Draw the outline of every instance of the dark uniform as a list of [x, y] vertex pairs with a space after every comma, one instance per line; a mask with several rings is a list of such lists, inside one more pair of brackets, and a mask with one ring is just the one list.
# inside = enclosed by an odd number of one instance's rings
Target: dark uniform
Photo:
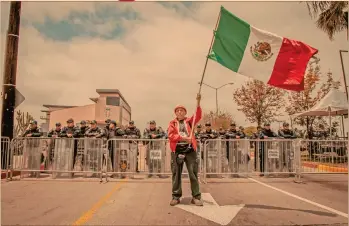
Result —
[[[254, 168], [256, 171], [257, 167], [257, 156], [258, 152], [257, 151], [260, 143], [259, 143], [256, 141], [251, 141], [251, 145], [255, 146], [254, 147]], [[260, 135], [260, 133], [262, 129], [260, 126], [257, 126], [257, 131], [252, 134], [251, 139], [259, 139]]]
[[[59, 136], [63, 138], [79, 138], [79, 134], [80, 132], [78, 127], [76, 126], [74, 126], [74, 120], [71, 118], [67, 120], [68, 126], [64, 127], [61, 131], [60, 135]], [[74, 169], [76, 157], [77, 155], [78, 145], [78, 141], [76, 140], [74, 140], [74, 144], [73, 151], [74, 152], [73, 157], [73, 169]]]
[[[291, 172], [293, 169], [292, 165], [294, 157], [294, 153], [292, 149], [292, 142], [290, 141], [285, 141], [287, 142], [282, 142], [281, 150], [282, 156], [283, 166], [289, 168], [287, 169]], [[278, 131], [279, 138], [280, 137], [287, 139], [296, 139], [297, 137], [295, 133], [290, 129], [289, 128], [289, 124], [286, 122], [283, 123], [283, 128]]]
[[43, 134], [40, 128], [37, 127], [37, 121], [33, 120], [30, 123], [30, 128], [25, 131], [22, 136], [23, 137], [41, 137]]
[[51, 129], [48, 133], [47, 136], [50, 137], [59, 137], [60, 134], [62, 129], [61, 128], [61, 123], [57, 122], [59, 123], [56, 123], [56, 127], [55, 129]]
[[[121, 139], [125, 134], [125, 132], [119, 127], [117, 127], [117, 125], [116, 121], [112, 120], [110, 120], [109, 123], [109, 127], [107, 134], [107, 138], [109, 143], [108, 147], [109, 151], [110, 159], [111, 157], [111, 163], [114, 171], [115, 153], [116, 145], [120, 146], [120, 142], [119, 142], [114, 139]], [[110, 126], [110, 125], [114, 125], [112, 126]]]
[[[56, 123], [56, 127], [55, 129], [51, 129], [46, 136], [55, 138], [59, 137], [62, 130], [61, 127], [61, 123], [57, 122], [59, 123]], [[52, 161], [54, 157], [54, 151], [55, 143], [55, 139], [52, 139], [49, 146], [50, 154], [50, 160]]]
[[89, 128], [87, 125], [87, 122], [84, 120], [83, 119], [80, 123], [79, 133], [79, 137], [81, 138], [85, 137], [85, 134]]
[[[140, 139], [141, 137], [141, 133], [139, 129], [134, 125], [134, 121], [130, 121], [129, 124], [129, 125], [125, 131], [125, 134], [126, 138], [136, 139]], [[138, 165], [138, 160], [137, 158], [136, 165], [136, 172], [139, 172]], [[137, 156], [139, 156], [139, 151], [137, 147]], [[130, 143], [132, 142], [131, 140]], [[138, 142], [137, 143], [138, 145]]]
[[[277, 138], [278, 136], [275, 132], [270, 129], [270, 123], [264, 123], [265, 128], [262, 129], [259, 135], [259, 139]], [[260, 176], [264, 176], [265, 168], [265, 159], [267, 154], [265, 151], [265, 145], [266, 145], [270, 144], [262, 141], [260, 147], [260, 151], [259, 155], [260, 161], [260, 169], [261, 173]]]
[[[230, 125], [230, 129], [227, 131], [226, 135], [226, 139], [233, 140], [235, 141], [227, 141], [227, 151], [226, 155], [231, 172], [237, 173], [239, 169], [239, 164], [241, 164], [242, 155], [241, 151], [238, 150], [238, 141], [235, 140], [238, 139], [243, 139], [245, 138], [245, 134], [241, 130], [237, 130], [236, 128], [236, 124], [235, 123], [231, 123]], [[240, 145], [242, 145], [241, 142]]]
[[224, 136], [226, 135], [226, 131], [222, 128], [224, 127], [220, 127], [218, 133], [219, 138], [223, 139], [227, 138]]
[[[143, 138], [146, 139], [162, 139], [165, 137], [165, 133], [161, 127], [156, 127], [156, 122], [153, 120], [149, 122], [150, 126], [150, 127], [145, 129], [143, 134]], [[147, 147], [146, 161], [146, 165], [147, 163], [149, 169], [149, 173], [153, 173], [154, 169], [154, 165], [150, 158], [150, 151], [153, 149], [160, 149], [165, 148], [158, 142], [152, 142], [146, 141], [145, 143], [150, 146]], [[157, 162], [157, 168], [156, 170], [160, 171], [161, 167], [165, 167], [164, 166], [160, 166], [160, 164], [158, 160]], [[148, 177], [152, 177], [152, 174], [149, 174]], [[165, 150], [160, 150], [164, 153]], [[160, 177], [161, 177], [161, 175], [157, 175]]]

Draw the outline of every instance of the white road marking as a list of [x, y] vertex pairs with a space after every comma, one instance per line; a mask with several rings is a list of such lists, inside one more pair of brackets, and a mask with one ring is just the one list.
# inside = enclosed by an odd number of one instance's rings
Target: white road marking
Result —
[[201, 197], [204, 203], [204, 206], [186, 205], [181, 204], [177, 205], [176, 206], [176, 207], [196, 215], [214, 222], [221, 225], [226, 225], [230, 223], [235, 217], [240, 210], [245, 206], [243, 205], [233, 205], [219, 206], [210, 193], [203, 193], [202, 192]]
[[270, 188], [274, 190], [282, 193], [289, 196], [305, 202], [315, 206], [319, 207], [328, 211], [344, 217], [347, 218], [348, 218], [348, 214], [345, 213], [334, 209], [323, 205], [312, 201], [301, 197], [283, 190], [272, 186], [257, 180], [251, 178], [247, 178], [250, 180], [266, 187]]

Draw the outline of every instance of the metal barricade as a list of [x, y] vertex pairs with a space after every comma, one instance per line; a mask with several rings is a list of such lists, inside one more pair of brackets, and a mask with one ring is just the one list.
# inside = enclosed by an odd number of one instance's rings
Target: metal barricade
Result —
[[239, 140], [227, 139], [211, 139], [205, 141], [202, 146], [203, 146], [203, 165], [204, 179], [206, 182], [206, 178], [219, 177], [219, 178], [228, 177], [247, 175], [251, 171], [250, 162], [249, 152], [248, 148], [249, 141], [246, 139]]
[[72, 138], [17, 138], [12, 140], [11, 149], [11, 163], [10, 167], [11, 177], [13, 172], [17, 171], [21, 172], [21, 179], [28, 176], [33, 177], [40, 177], [41, 173], [48, 174], [52, 174], [52, 178], [61, 178], [67, 176], [72, 177], [80, 174], [84, 176], [93, 176], [97, 177], [96, 174], [100, 174], [102, 171], [102, 164], [103, 144], [106, 140], [100, 139], [82, 138], [78, 139]]
[[295, 159], [295, 156], [299, 157], [298, 156], [299, 149], [296, 149], [295, 140], [285, 139], [274, 139], [271, 138], [267, 139], [256, 140], [257, 149], [257, 153], [255, 157], [257, 159], [256, 163], [257, 167], [256, 171], [260, 173], [260, 175], [295, 175], [297, 170], [296, 164], [298, 159]]
[[137, 166], [138, 140], [124, 139], [112, 139], [108, 140], [107, 147], [104, 154], [104, 161], [103, 165], [105, 169], [104, 171], [109, 175], [113, 177], [118, 177], [125, 178], [126, 176], [131, 174], [131, 177], [133, 177], [136, 171]]
[[300, 143], [300, 148], [301, 152], [300, 156], [301, 164], [301, 174], [325, 174], [348, 174], [348, 140], [302, 140]]
[[8, 173], [10, 162], [10, 141], [9, 137], [1, 137], [1, 175], [2, 180], [4, 177], [8, 178]]

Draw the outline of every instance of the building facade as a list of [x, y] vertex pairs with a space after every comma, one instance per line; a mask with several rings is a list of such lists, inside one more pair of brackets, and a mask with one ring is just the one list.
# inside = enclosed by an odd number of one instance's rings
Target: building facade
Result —
[[105, 126], [105, 119], [111, 119], [117, 121], [118, 125], [127, 125], [131, 118], [131, 108], [119, 90], [115, 89], [97, 89], [96, 91], [99, 95], [98, 97], [89, 99], [94, 103], [88, 105], [82, 106], [74, 106], [52, 105], [42, 105], [47, 109], [42, 111], [47, 115], [41, 118], [45, 122], [41, 124], [42, 130], [51, 129], [55, 127], [55, 123], [60, 122], [64, 127], [68, 118], [73, 118], [76, 125], [78, 125], [83, 120], [91, 121], [92, 120], [96, 120], [99, 126]]

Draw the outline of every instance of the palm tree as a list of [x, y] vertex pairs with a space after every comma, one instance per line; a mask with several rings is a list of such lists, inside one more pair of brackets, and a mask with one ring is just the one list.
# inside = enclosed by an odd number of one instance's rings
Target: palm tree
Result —
[[322, 30], [328, 35], [330, 40], [332, 40], [335, 34], [344, 30], [348, 31], [348, 1], [314, 1], [312, 2], [306, 2], [310, 16], [313, 18], [317, 18], [316, 23], [317, 27]]

